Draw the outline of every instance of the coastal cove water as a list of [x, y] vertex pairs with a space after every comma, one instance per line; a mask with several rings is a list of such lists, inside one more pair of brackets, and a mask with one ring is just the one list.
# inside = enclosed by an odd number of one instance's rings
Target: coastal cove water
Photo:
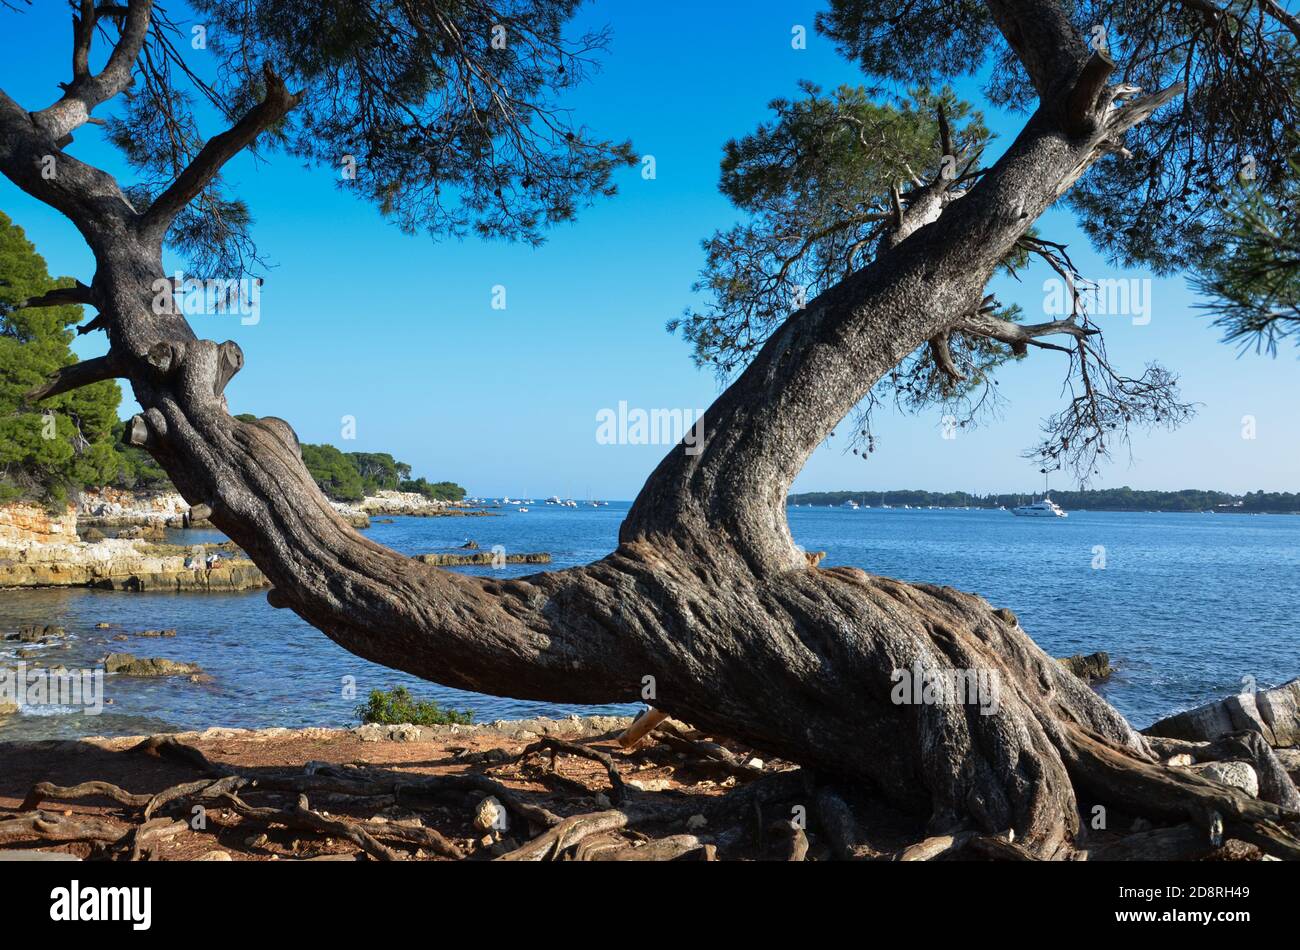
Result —
[[[972, 591], [1016, 612], [1026, 630], [1053, 656], [1107, 650], [1118, 670], [1099, 691], [1137, 726], [1240, 689], [1245, 676], [1264, 688], [1300, 675], [1300, 623], [1295, 608], [1300, 569], [1300, 516], [1072, 512], [1067, 520], [1016, 518], [1006, 511], [803, 508], [788, 511], [794, 538], [808, 550], [828, 552], [822, 566], [851, 565], [902, 579], [946, 584]], [[214, 679], [202, 685], [181, 677], [154, 679], [106, 676], [105, 695], [114, 702], [95, 717], [70, 708], [45, 707], [0, 719], [0, 739], [117, 735], [224, 726], [255, 728], [353, 725], [355, 707], [373, 689], [406, 685], [416, 696], [475, 713], [476, 720], [634, 711], [638, 706], [565, 706], [462, 693], [377, 666], [349, 654], [289, 611], [272, 609], [262, 591], [234, 594], [144, 594], [67, 589], [0, 592], [0, 631], [11, 632], [24, 622], [66, 626], [70, 636], [26, 660], [29, 666], [94, 667], [110, 650], [196, 663]], [[506, 509], [489, 518], [398, 518], [367, 530], [373, 540], [407, 554], [454, 550], [471, 538], [485, 551], [500, 543], [509, 552], [550, 551], [553, 570], [585, 563], [611, 551], [628, 505], [614, 502], [607, 507]], [[114, 634], [175, 627], [176, 638], [112, 640]], [[536, 566], [462, 569], [469, 573], [521, 576], [537, 572]], [[172, 541], [188, 543], [222, 540], [215, 532], [173, 532]], [[0, 666], [15, 665], [17, 643], [0, 645]], [[343, 677], [355, 677], [356, 697], [344, 697]]]

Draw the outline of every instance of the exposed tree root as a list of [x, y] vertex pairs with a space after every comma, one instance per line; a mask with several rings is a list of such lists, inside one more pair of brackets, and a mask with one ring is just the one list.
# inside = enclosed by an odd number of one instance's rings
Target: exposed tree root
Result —
[[1242, 732], [1220, 737], [1212, 742], [1206, 743], [1147, 736], [1148, 743], [1166, 759], [1179, 754], [1188, 755], [1196, 763], [1236, 760], [1248, 762], [1254, 769], [1259, 779], [1259, 796], [1264, 801], [1274, 803], [1289, 811], [1300, 812], [1300, 793], [1278, 756], [1261, 734], [1254, 732]]
[[692, 739], [678, 730], [671, 720], [665, 720], [653, 731], [653, 738], [675, 750], [687, 753], [738, 777], [753, 779], [761, 778], [765, 774], [763, 770], [752, 766], [743, 761], [724, 746], [716, 742]]
[[903, 849], [892, 856], [892, 860], [905, 862], [933, 860], [963, 849], [973, 836], [973, 832], [964, 832], [953, 835], [932, 836]]
[[[277, 823], [287, 826], [342, 837], [353, 842], [366, 852], [379, 860], [392, 861], [401, 860], [403, 855], [378, 841], [366, 823], [340, 818], [333, 818], [314, 811], [309, 806], [306, 795], [300, 795], [295, 807], [282, 809], [253, 807], [232, 793], [226, 793], [221, 798], [241, 817], [270, 824]], [[453, 848], [452, 855], [459, 857], [459, 851]]]
[[1285, 824], [1300, 822], [1300, 812], [1269, 802], [1252, 799], [1244, 793], [1188, 772], [1141, 759], [1080, 727], [1067, 724], [1064, 755], [1073, 780], [1101, 802], [1111, 803], [1130, 813], [1179, 822], [1190, 821], [1204, 832], [1208, 844], [1217, 848], [1228, 835], [1258, 846], [1264, 853], [1291, 860], [1300, 860], [1300, 841]]
[[[1122, 835], [1109, 833], [1066, 846], [1019, 840], [1011, 829], [995, 835], [970, 826], [880, 848], [879, 815], [866, 819], [874, 834], [865, 837], [855, 807], [875, 801], [816, 784], [807, 769], [754, 769], [742, 755], [701, 733], [674, 725], [650, 735], [657, 744], [615, 754], [581, 743], [546, 736], [504, 761], [516, 765], [539, 753], [552, 752], [552, 770], [528, 779], [555, 785], [563, 798], [606, 799], [591, 787], [554, 771], [555, 757], [570, 754], [600, 764], [609, 780], [611, 807], [564, 816], [483, 774], [410, 775], [378, 767], [311, 763], [303, 770], [254, 775], [210, 760], [198, 749], [168, 737], [153, 737], [128, 751], [159, 757], [201, 772], [206, 777], [169, 786], [156, 793], [135, 793], [110, 782], [92, 780], [69, 786], [39, 781], [27, 794], [16, 817], [0, 820], [0, 842], [88, 842], [109, 860], [149, 860], [162, 842], [187, 829], [200, 804], [217, 831], [232, 827], [220, 818], [350, 842], [374, 860], [395, 861], [425, 854], [453, 860], [486, 855], [419, 821], [363, 817], [400, 803], [418, 810], [450, 805], [469, 817], [482, 799], [491, 794], [517, 819], [512, 839], [482, 839], [502, 861], [603, 861], [705, 859], [736, 850], [774, 860], [1032, 860], [1069, 858], [1095, 860], [1188, 860], [1259, 855], [1300, 860], [1300, 810], [1252, 797], [1187, 770], [1166, 765], [1081, 726], [1065, 723], [1053, 737], [1075, 788], [1120, 815], [1174, 823]], [[650, 793], [626, 785], [618, 760], [661, 757], [688, 755], [692, 763], [722, 768], [738, 786], [723, 794]], [[1284, 771], [1285, 784], [1267, 768], [1279, 762], [1258, 736], [1231, 736], [1209, 744], [1156, 739], [1150, 749], [1162, 758], [1190, 756], [1193, 761], [1247, 760], [1258, 765], [1262, 793], [1286, 801], [1295, 788]], [[114, 801], [132, 828], [106, 818], [41, 811], [45, 801], [89, 799]], [[308, 798], [346, 801], [347, 817], [312, 807]]]
[[[521, 759], [544, 749], [549, 749], [556, 753], [560, 752], [585, 758], [598, 762], [606, 768], [611, 787], [610, 800], [614, 805], [621, 805], [626, 796], [625, 785], [611, 756], [604, 752], [579, 743], [552, 737], [543, 737], [523, 750], [519, 757]], [[551, 763], [554, 769], [554, 756]]]
[[869, 851], [861, 842], [859, 829], [851, 808], [833, 788], [824, 787], [818, 790], [815, 801], [819, 827], [827, 838], [835, 857], [841, 860], [850, 860], [872, 856]]
[[69, 816], [39, 811], [0, 820], [0, 845], [35, 840], [46, 842], [72, 842], [76, 841], [115, 842], [122, 838], [122, 831], [112, 821], [90, 816]]

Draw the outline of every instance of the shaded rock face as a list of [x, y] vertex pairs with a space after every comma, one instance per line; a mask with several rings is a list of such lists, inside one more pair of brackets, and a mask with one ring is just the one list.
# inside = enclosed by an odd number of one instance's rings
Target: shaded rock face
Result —
[[1273, 689], [1250, 693], [1235, 694], [1214, 702], [1175, 714], [1159, 721], [1143, 731], [1150, 735], [1193, 741], [1210, 741], [1232, 732], [1249, 731], [1260, 733], [1270, 745], [1283, 748], [1300, 747], [1300, 677]]
[[1058, 660], [1063, 666], [1076, 676], [1088, 683], [1094, 682], [1108, 677], [1113, 670], [1109, 662], [1109, 655], [1105, 652], [1098, 652], [1086, 655], [1080, 654]]
[[196, 665], [184, 663], [162, 658], [139, 658], [127, 653], [111, 653], [103, 660], [106, 672], [130, 676], [149, 677], [157, 677], [179, 675], [191, 676], [202, 675], [202, 669]]
[[19, 627], [17, 633], [4, 636], [5, 640], [15, 640], [26, 643], [40, 643], [48, 640], [66, 636], [66, 630], [63, 626], [34, 624], [24, 624]]

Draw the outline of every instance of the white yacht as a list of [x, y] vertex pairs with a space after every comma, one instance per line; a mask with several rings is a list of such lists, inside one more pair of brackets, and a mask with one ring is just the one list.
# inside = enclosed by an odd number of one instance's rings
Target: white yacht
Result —
[[1069, 516], [1049, 497], [1045, 496], [1042, 500], [1031, 504], [1018, 506], [1012, 509], [1012, 513], [1017, 516], [1032, 517], [1047, 517], [1064, 518]]
[[857, 510], [859, 506], [857, 502], [851, 499], [842, 502], [841, 507], [846, 508]]

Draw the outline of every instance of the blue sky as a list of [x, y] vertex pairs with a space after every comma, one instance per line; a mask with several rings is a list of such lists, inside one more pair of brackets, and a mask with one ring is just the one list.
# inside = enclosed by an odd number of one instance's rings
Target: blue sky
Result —
[[[864, 81], [811, 27], [818, 4], [762, 2], [667, 8], [660, 4], [594, 3], [579, 16], [579, 26], [611, 25], [615, 38], [598, 76], [567, 100], [582, 121], [611, 138], [630, 137], [639, 153], [655, 155], [658, 177], [647, 182], [636, 167], [619, 173], [620, 194], [553, 232], [542, 249], [404, 236], [366, 205], [335, 188], [336, 169], [305, 169], [294, 159], [232, 163], [226, 177], [252, 207], [260, 249], [275, 265], [263, 290], [261, 321], [248, 327], [232, 316], [193, 318], [200, 336], [239, 341], [247, 362], [228, 390], [232, 411], [286, 417], [305, 441], [331, 441], [347, 450], [390, 451], [430, 478], [457, 480], [474, 494], [632, 498], [666, 449], [659, 446], [602, 445], [595, 438], [599, 410], [618, 406], [705, 409], [719, 391], [712, 375], [693, 366], [686, 343], [665, 333], [664, 324], [692, 301], [690, 286], [702, 263], [701, 239], [736, 218], [716, 188], [721, 145], [766, 118], [769, 99], [795, 95], [799, 78], [830, 86]], [[1198, 418], [1174, 434], [1137, 435], [1132, 454], [1103, 469], [1095, 484], [1169, 489], [1290, 490], [1300, 489], [1300, 429], [1295, 351], [1240, 357], [1220, 340], [1181, 278], [1153, 281], [1151, 323], [1139, 327], [1120, 317], [1105, 323], [1111, 356], [1133, 372], [1154, 358], [1182, 374], [1184, 398], [1201, 404]], [[830, 444], [815, 452], [795, 490], [915, 488], [970, 491], [1033, 490], [1041, 478], [1020, 453], [1037, 440], [1040, 419], [1059, 405], [1063, 355], [1041, 352], [1002, 373], [1000, 389], [1008, 403], [997, 421], [943, 440], [939, 416], [881, 417], [877, 451], [867, 463]], [[31, 109], [49, 104], [69, 66], [69, 32], [63, 3], [47, 2], [23, 16], [0, 11], [0, 87]], [[63, 219], [0, 179], [0, 207], [23, 226], [55, 272], [89, 280], [93, 263], [77, 232]], [[1040, 222], [1043, 236], [1068, 242], [1080, 270], [1094, 278], [1151, 276], [1107, 267], [1061, 210]], [[1033, 270], [1023, 282], [994, 285], [1005, 303], [1020, 302], [1032, 317], [1042, 312], [1044, 271]], [[79, 133], [73, 154], [123, 172], [90, 128]], [[985, 110], [990, 126], [1008, 143], [1021, 119]], [[795, 23], [809, 27], [807, 50], [790, 48]], [[77, 344], [83, 357], [103, 350], [101, 334]], [[343, 416], [356, 417], [356, 441], [340, 439]], [[507, 287], [507, 309], [491, 308], [493, 286]], [[1256, 439], [1242, 439], [1242, 417], [1256, 418]], [[958, 89], [979, 104], [974, 85]]]

